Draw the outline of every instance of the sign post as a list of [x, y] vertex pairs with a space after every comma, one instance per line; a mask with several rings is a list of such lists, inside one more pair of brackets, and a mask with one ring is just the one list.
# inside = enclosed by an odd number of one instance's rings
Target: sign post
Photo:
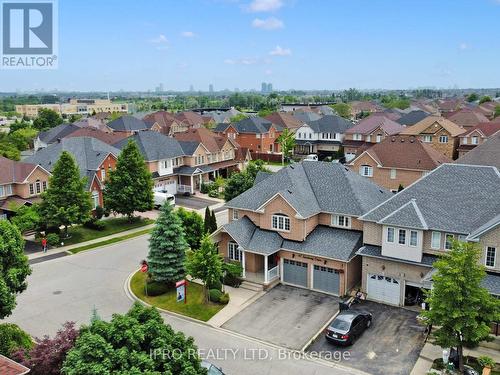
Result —
[[177, 299], [176, 297], [177, 302], [182, 302], [183, 300], [185, 305], [187, 302], [187, 281], [185, 280], [181, 280], [177, 282], [176, 283], [176, 288], [177, 294], [176, 292], [177, 297]]
[[[146, 260], [144, 260], [141, 262], [141, 266], [140, 271], [143, 273], [147, 273], [149, 268], [148, 264]], [[147, 285], [148, 283], [146, 279], [145, 286], [145, 293], [147, 297], [148, 295]]]

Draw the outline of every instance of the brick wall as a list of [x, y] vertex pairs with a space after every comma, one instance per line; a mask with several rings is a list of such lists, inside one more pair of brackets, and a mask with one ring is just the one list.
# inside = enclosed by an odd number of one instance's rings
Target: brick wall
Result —
[[363, 243], [377, 246], [381, 246], [382, 244], [382, 226], [376, 223], [370, 222], [363, 222]]

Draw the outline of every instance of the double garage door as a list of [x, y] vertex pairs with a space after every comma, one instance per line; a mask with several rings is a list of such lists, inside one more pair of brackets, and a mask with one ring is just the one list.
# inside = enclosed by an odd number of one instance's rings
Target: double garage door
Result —
[[382, 275], [372, 274], [368, 274], [367, 279], [367, 295], [369, 299], [387, 303], [395, 305], [399, 305], [400, 299], [400, 292], [401, 286], [399, 280], [394, 278]]
[[[340, 280], [339, 272], [332, 268], [315, 265], [313, 267], [313, 285], [312, 289], [334, 294], [339, 296]], [[308, 264], [303, 262], [286, 259], [283, 260], [283, 281], [286, 283], [304, 287], [308, 286], [307, 280], [308, 274]]]

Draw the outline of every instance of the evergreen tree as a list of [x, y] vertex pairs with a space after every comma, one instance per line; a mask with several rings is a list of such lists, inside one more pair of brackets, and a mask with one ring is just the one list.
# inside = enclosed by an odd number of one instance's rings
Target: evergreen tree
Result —
[[127, 215], [131, 222], [134, 211], [144, 212], [153, 209], [153, 183], [151, 175], [146, 166], [144, 159], [139, 150], [136, 144], [132, 139], [128, 143], [124, 148], [120, 154], [117, 161], [116, 169], [110, 172], [109, 177], [104, 193], [104, 197], [105, 207], [115, 212], [122, 214]]
[[211, 215], [209, 207], [207, 206], [205, 210], [204, 221], [204, 232], [206, 233], [210, 233], [211, 225]]
[[218, 226], [217, 227], [217, 223], [216, 216], [214, 210], [212, 210], [211, 219], [211, 224], [210, 233], [212, 233], [216, 231]]
[[184, 263], [186, 251], [188, 250], [188, 244], [185, 239], [184, 235], [184, 231], [181, 220], [169, 204], [164, 204], [161, 209], [161, 213], [157, 220], [149, 241], [149, 252], [148, 257], [149, 273], [154, 281], [172, 284], [184, 278]]
[[40, 215], [48, 226], [52, 226], [59, 227], [63, 225], [65, 229], [65, 237], [67, 237], [68, 226], [72, 224], [81, 224], [89, 219], [92, 206], [90, 194], [86, 189], [86, 178], [80, 178], [80, 174], [79, 169], [72, 155], [64, 150], [56, 163], [49, 181], [49, 188], [42, 195], [42, 201], [40, 205]]
[[32, 273], [28, 263], [28, 259], [24, 254], [24, 241], [18, 229], [7, 220], [0, 220], [0, 320], [10, 315], [16, 305], [16, 294], [20, 293], [27, 288], [26, 277]]

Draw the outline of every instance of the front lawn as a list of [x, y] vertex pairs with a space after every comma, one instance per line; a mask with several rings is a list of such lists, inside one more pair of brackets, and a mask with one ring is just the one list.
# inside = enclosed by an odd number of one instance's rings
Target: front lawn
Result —
[[203, 321], [207, 321], [226, 305], [209, 302], [205, 302], [204, 290], [203, 286], [193, 282], [189, 282], [187, 288], [187, 303], [176, 301], [176, 290], [172, 289], [165, 294], [159, 296], [151, 297], [145, 295], [145, 290], [146, 274], [139, 271], [131, 278], [131, 289], [135, 296], [153, 306]]
[[126, 217], [121, 217], [102, 220], [105, 227], [101, 230], [90, 229], [80, 225], [68, 228], [70, 238], [63, 240], [65, 245], [71, 245], [88, 241], [118, 233], [148, 225], [154, 223], [154, 220], [148, 219], [135, 219], [130, 223]]

